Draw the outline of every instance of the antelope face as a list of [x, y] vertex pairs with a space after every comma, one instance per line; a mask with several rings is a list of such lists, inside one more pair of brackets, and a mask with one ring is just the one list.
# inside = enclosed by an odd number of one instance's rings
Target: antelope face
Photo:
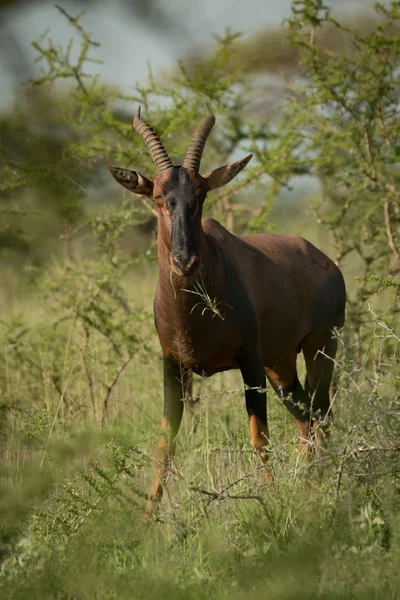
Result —
[[175, 167], [163, 175], [157, 176], [154, 181], [153, 197], [159, 208], [161, 218], [165, 220], [167, 225], [171, 232], [171, 240], [170, 263], [171, 267], [176, 274], [182, 276], [189, 276], [197, 272], [200, 265], [200, 243], [202, 210], [207, 191], [205, 183], [201, 176], [183, 167]]

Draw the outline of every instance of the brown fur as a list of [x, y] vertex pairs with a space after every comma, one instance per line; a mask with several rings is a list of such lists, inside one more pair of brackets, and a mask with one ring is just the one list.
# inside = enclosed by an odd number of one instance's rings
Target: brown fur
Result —
[[[321, 426], [330, 409], [329, 392], [337, 343], [332, 334], [332, 328], [343, 326], [345, 307], [345, 285], [340, 270], [329, 258], [303, 238], [268, 234], [235, 236], [213, 219], [200, 220], [202, 207], [208, 191], [227, 183], [245, 166], [251, 157], [246, 158], [216, 170], [203, 177], [195, 171], [174, 167], [158, 174], [151, 182], [136, 172], [110, 167], [111, 174], [123, 185], [132, 191], [137, 180], [138, 191], [152, 197], [158, 208], [158, 258], [159, 276], [154, 304], [155, 321], [164, 357], [164, 409], [161, 438], [155, 454], [159, 465], [150, 494], [149, 512], [155, 510], [160, 499], [169, 463], [175, 451], [175, 443], [192, 372], [206, 376], [230, 369], [240, 368], [245, 385], [246, 408], [249, 418], [251, 443], [262, 462], [266, 463], [269, 440], [265, 392], [266, 378], [296, 420], [302, 448], [306, 449], [310, 444], [313, 425], [317, 427], [316, 441], [319, 449], [326, 433]], [[200, 277], [208, 296], [217, 302], [218, 311], [210, 311], [199, 296], [187, 291], [193, 288], [196, 278]], [[297, 377], [296, 360], [300, 351], [304, 353], [307, 375], [305, 390]]]
[[[207, 291], [211, 298], [218, 298], [223, 319], [208, 312], [202, 314], [203, 304], [194, 309], [200, 298], [181, 290], [191, 285], [183, 277], [171, 280], [169, 271], [170, 235], [169, 220], [160, 207], [158, 245], [159, 279], [154, 306], [157, 329], [162, 347], [176, 355], [185, 367], [192, 369], [195, 373], [209, 376], [219, 371], [238, 368], [236, 357], [240, 347], [247, 343], [260, 343], [265, 366], [271, 374], [279, 370], [280, 364], [290, 363], [278, 383], [287, 387], [294, 382], [297, 350], [314, 330], [328, 330], [343, 323], [345, 295], [342, 276], [334, 263], [303, 238], [266, 234], [236, 237], [212, 219], [203, 220], [203, 234], [201, 248], [202, 277]], [[251, 313], [252, 329], [249, 325], [245, 308]]]
[[[190, 280], [180, 277], [170, 277], [170, 221], [160, 206], [159, 217], [158, 246], [159, 277], [154, 306], [156, 326], [165, 358], [174, 357], [184, 369], [206, 376], [222, 371], [239, 368], [238, 358], [243, 348], [260, 348], [266, 374], [271, 384], [295, 418], [303, 449], [309, 447], [312, 419], [295, 405], [300, 402], [310, 408], [311, 396], [304, 391], [297, 379], [296, 359], [299, 351], [303, 351], [306, 361], [309, 391], [314, 394], [314, 408], [325, 417], [329, 409], [329, 392], [333, 363], [328, 357], [334, 357], [336, 346], [330, 330], [344, 324], [345, 290], [342, 276], [336, 265], [310, 243], [301, 238], [267, 234], [236, 237], [213, 219], [203, 219], [200, 249], [203, 281], [209, 296], [218, 300], [221, 317], [203, 309], [204, 305], [195, 306], [200, 298], [182, 290], [190, 287]], [[252, 445], [265, 463], [267, 456], [261, 452], [268, 446], [268, 426], [256, 415], [250, 415], [250, 434]], [[154, 510], [161, 495], [164, 471], [158, 473], [153, 485], [149, 510]], [[169, 434], [175, 439], [178, 430], [172, 427]], [[163, 465], [167, 464], [173, 453], [168, 453], [168, 460], [164, 456]]]

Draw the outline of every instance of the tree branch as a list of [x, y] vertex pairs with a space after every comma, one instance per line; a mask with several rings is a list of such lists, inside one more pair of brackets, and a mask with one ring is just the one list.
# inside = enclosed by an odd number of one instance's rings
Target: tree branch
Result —
[[82, 348], [81, 353], [82, 362], [88, 386], [90, 400], [92, 409], [94, 423], [97, 424], [97, 415], [95, 398], [93, 382], [87, 361], [87, 350], [89, 339], [89, 331], [85, 324], [82, 326], [83, 340], [83, 344]]

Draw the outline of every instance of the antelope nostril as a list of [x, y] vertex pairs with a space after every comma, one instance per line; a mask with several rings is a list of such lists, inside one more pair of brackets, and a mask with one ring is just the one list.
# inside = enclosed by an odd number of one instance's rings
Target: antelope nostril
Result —
[[200, 264], [199, 257], [195, 255], [193, 256], [192, 256], [188, 263], [187, 267], [190, 268], [191, 272], [195, 270], [199, 265]]
[[196, 254], [188, 259], [183, 259], [181, 260], [175, 256], [172, 257], [173, 264], [178, 270], [181, 274], [185, 276], [189, 275], [195, 271], [198, 267], [200, 263], [199, 258]]
[[182, 263], [175, 257], [173, 257], [172, 260], [173, 264], [181, 271], [182, 265]]

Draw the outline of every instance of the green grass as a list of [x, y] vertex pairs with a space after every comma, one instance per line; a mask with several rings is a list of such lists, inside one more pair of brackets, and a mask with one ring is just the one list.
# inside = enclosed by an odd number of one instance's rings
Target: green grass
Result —
[[[195, 382], [195, 394], [201, 398], [193, 411], [185, 410], [177, 450], [157, 519], [142, 520], [147, 492], [154, 473], [153, 448], [158, 438], [162, 407], [162, 364], [155, 332], [146, 347], [139, 347], [111, 393], [108, 417], [104, 429], [94, 422], [87, 377], [82, 361], [82, 335], [78, 321], [70, 320], [55, 330], [51, 324], [58, 315], [44, 307], [39, 292], [31, 292], [8, 308], [3, 300], [3, 314], [10, 328], [11, 314], [23, 314], [13, 331], [27, 330], [22, 336], [25, 359], [35, 358], [35, 370], [15, 355], [16, 345], [6, 335], [3, 343], [0, 525], [2, 565], [0, 579], [1, 598], [63, 598], [72, 599], [189, 598], [245, 599], [374, 598], [400, 598], [399, 452], [400, 426], [398, 380], [399, 345], [378, 328], [363, 348], [361, 359], [355, 358], [352, 349], [341, 344], [336, 373], [335, 419], [330, 445], [321, 463], [300, 458], [294, 421], [270, 391], [269, 395], [269, 418], [272, 441], [270, 461], [274, 479], [267, 485], [250, 445], [240, 374], [232, 372]], [[86, 356], [97, 410], [100, 414], [107, 356], [101, 336], [90, 336]], [[150, 310], [156, 274], [151, 270], [132, 274], [128, 290], [134, 304]], [[139, 334], [152, 324], [135, 319], [125, 324]]]

